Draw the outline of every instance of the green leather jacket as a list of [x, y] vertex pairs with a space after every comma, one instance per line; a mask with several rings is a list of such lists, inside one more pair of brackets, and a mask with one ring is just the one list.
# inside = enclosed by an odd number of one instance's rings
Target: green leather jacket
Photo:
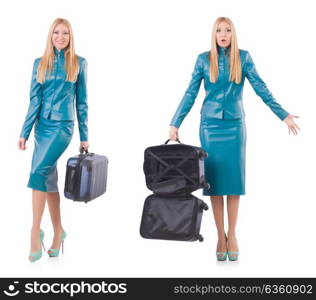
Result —
[[66, 81], [65, 61], [64, 50], [59, 51], [54, 47], [55, 54], [54, 63], [52, 72], [47, 72], [45, 82], [41, 83], [37, 82], [37, 69], [41, 58], [37, 58], [34, 62], [32, 76], [30, 92], [30, 101], [28, 111], [23, 126], [20, 137], [24, 138], [28, 138], [36, 119], [41, 118], [62, 121], [73, 121], [75, 118], [75, 109], [76, 111], [80, 136], [80, 141], [88, 141], [88, 129], [87, 125], [88, 119], [87, 89], [86, 90], [87, 72], [87, 60], [79, 56], [78, 55], [79, 69], [79, 73], [76, 82]]
[[170, 125], [179, 127], [193, 105], [199, 91], [201, 81], [204, 80], [204, 86], [206, 94], [201, 110], [201, 121], [206, 122], [208, 118], [227, 119], [234, 119], [241, 118], [245, 115], [243, 106], [242, 97], [244, 82], [246, 76], [258, 96], [260, 96], [266, 105], [283, 121], [289, 113], [283, 109], [279, 103], [277, 103], [274, 97], [258, 74], [249, 52], [240, 49], [240, 55], [242, 71], [242, 79], [239, 84], [229, 81], [229, 48], [218, 47], [219, 52], [218, 60], [219, 74], [217, 82], [214, 83], [210, 82], [209, 70], [210, 66], [209, 61], [209, 51], [199, 54], [192, 74], [192, 78], [186, 91], [171, 121]]

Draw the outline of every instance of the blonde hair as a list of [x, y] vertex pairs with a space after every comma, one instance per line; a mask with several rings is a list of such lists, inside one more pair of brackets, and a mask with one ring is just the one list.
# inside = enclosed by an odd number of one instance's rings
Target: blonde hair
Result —
[[229, 61], [230, 65], [230, 81], [233, 81], [238, 84], [241, 82], [241, 65], [236, 33], [235, 28], [232, 22], [229, 18], [225, 17], [220, 17], [216, 19], [216, 20], [213, 26], [211, 46], [210, 59], [210, 81], [214, 83], [218, 80], [218, 54], [217, 47], [216, 32], [218, 27], [221, 22], [225, 22], [228, 23], [231, 29], [232, 35], [230, 47], [230, 57]]
[[69, 32], [69, 42], [68, 46], [64, 49], [65, 53], [65, 63], [67, 75], [66, 80], [72, 82], [76, 81], [79, 69], [79, 65], [77, 55], [75, 54], [73, 33], [72, 28], [68, 20], [61, 18], [56, 18], [52, 24], [49, 31], [45, 51], [42, 57], [37, 70], [37, 82], [43, 83], [45, 80], [47, 70], [51, 73], [53, 66], [54, 56], [55, 56], [53, 43], [52, 42], [52, 37], [55, 27], [60, 24], [64, 24], [68, 28]]

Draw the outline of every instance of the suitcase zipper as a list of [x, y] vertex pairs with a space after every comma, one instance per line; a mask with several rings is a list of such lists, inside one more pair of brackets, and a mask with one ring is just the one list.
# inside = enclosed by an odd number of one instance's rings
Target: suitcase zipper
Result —
[[199, 212], [197, 210], [197, 202], [198, 202], [196, 197], [192, 195], [194, 198], [193, 197], [194, 204], [194, 208], [192, 214], [194, 215], [192, 215], [191, 232], [191, 236], [190, 240], [191, 240], [196, 237], [195, 230], [196, 229], [197, 215]]

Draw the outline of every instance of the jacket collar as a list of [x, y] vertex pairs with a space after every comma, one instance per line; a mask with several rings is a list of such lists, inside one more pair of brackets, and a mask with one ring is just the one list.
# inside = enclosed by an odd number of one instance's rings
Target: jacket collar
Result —
[[56, 57], [59, 57], [64, 58], [65, 52], [64, 48], [63, 50], [62, 48], [59, 52], [54, 46], [54, 52]]
[[226, 47], [223, 47], [217, 46], [218, 52], [220, 55], [224, 55], [227, 56], [229, 52], [230, 48], [230, 46]]

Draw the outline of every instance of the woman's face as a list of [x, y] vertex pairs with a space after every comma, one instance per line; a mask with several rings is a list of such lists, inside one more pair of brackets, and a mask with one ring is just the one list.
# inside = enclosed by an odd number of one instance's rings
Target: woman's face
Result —
[[52, 42], [55, 48], [59, 50], [63, 49], [67, 47], [69, 43], [70, 36], [68, 27], [63, 24], [59, 24], [55, 26], [52, 37]]
[[218, 26], [216, 32], [216, 36], [217, 44], [221, 47], [226, 47], [230, 46], [231, 42], [232, 32], [231, 34], [231, 29], [229, 24], [225, 22], [221, 22]]

